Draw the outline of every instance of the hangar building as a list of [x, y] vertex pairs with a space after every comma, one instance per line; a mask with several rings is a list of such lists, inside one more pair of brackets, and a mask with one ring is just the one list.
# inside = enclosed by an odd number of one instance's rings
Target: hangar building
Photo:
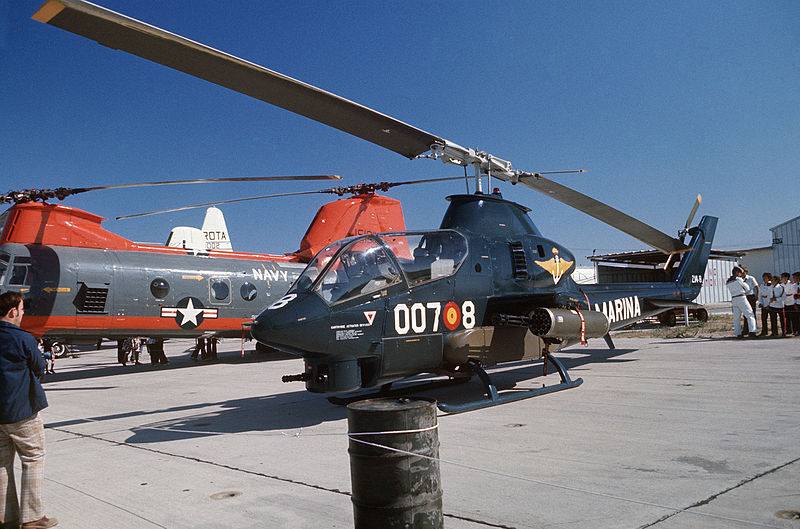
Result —
[[[725, 286], [726, 280], [730, 277], [733, 266], [740, 264], [746, 266], [751, 274], [759, 280], [764, 272], [776, 273], [800, 271], [800, 215], [770, 229], [772, 233], [772, 246], [726, 251], [712, 250], [705, 273], [703, 286], [696, 302], [701, 304], [716, 303], [730, 301], [730, 295]], [[641, 282], [664, 280], [665, 255], [654, 250], [600, 255], [588, 257], [593, 263], [593, 268], [579, 268], [573, 274], [573, 279], [579, 283]]]
[[777, 273], [787, 272], [791, 274], [800, 270], [800, 216], [769, 229], [772, 233], [772, 244], [768, 246], [741, 250], [744, 255], [741, 260], [741, 264], [748, 267], [750, 273], [760, 280], [761, 276], [764, 272]]
[[772, 237], [773, 262], [774, 272], [787, 272], [792, 273], [800, 270], [800, 216], [772, 228], [771, 227]]
[[[579, 283], [649, 282], [666, 280], [664, 268], [666, 256], [658, 250], [598, 255], [588, 257], [594, 264], [594, 273], [589, 269], [577, 269], [572, 278]], [[702, 304], [730, 301], [730, 294], [725, 287], [725, 282], [731, 276], [731, 271], [743, 253], [737, 252], [712, 250], [709, 259], [704, 276], [704, 281], [699, 295], [695, 302]], [[677, 269], [678, 263], [674, 263], [670, 278]]]

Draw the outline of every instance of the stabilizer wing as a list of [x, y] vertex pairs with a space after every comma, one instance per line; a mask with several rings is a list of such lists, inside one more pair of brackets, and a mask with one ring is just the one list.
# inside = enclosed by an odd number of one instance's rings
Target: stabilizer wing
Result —
[[660, 309], [681, 308], [685, 307], [694, 308], [700, 308], [704, 306], [693, 301], [683, 300], [652, 299], [642, 298], [642, 303], [651, 305], [656, 308]]

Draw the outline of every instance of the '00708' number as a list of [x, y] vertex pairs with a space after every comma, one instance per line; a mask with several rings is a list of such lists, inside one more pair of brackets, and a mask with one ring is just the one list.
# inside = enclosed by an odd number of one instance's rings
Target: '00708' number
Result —
[[[438, 332], [442, 310], [442, 302], [428, 302], [427, 304], [415, 303], [410, 306], [403, 304], [399, 304], [394, 307], [394, 317], [395, 331], [400, 335], [405, 335], [412, 331], [416, 334], [425, 333], [428, 329], [428, 315], [432, 310], [431, 327], [430, 332]], [[461, 304], [460, 314], [445, 314], [445, 318], [449, 321], [455, 321], [459, 319], [466, 330], [474, 327], [476, 323], [474, 302], [467, 300]], [[458, 311], [458, 307], [451, 303], [446, 307], [446, 312], [453, 310]], [[447, 325], [448, 329], [452, 329], [451, 325]]]

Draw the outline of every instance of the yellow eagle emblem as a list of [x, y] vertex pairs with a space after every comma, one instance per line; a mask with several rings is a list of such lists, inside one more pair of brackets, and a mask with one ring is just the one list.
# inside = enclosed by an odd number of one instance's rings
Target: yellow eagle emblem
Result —
[[546, 261], [535, 261], [535, 263], [542, 267], [552, 275], [555, 283], [558, 283], [561, 278], [570, 268], [573, 264], [573, 262], [560, 258], [558, 249], [554, 248], [552, 250], [554, 257]]

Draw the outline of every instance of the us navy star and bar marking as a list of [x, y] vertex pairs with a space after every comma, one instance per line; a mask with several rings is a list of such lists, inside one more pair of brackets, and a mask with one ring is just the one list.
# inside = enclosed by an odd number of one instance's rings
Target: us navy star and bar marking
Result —
[[218, 309], [214, 308], [205, 308], [202, 302], [197, 297], [187, 297], [180, 300], [175, 307], [161, 307], [161, 317], [174, 317], [177, 325], [183, 329], [193, 329], [199, 327], [206, 318], [215, 320], [218, 316]]

